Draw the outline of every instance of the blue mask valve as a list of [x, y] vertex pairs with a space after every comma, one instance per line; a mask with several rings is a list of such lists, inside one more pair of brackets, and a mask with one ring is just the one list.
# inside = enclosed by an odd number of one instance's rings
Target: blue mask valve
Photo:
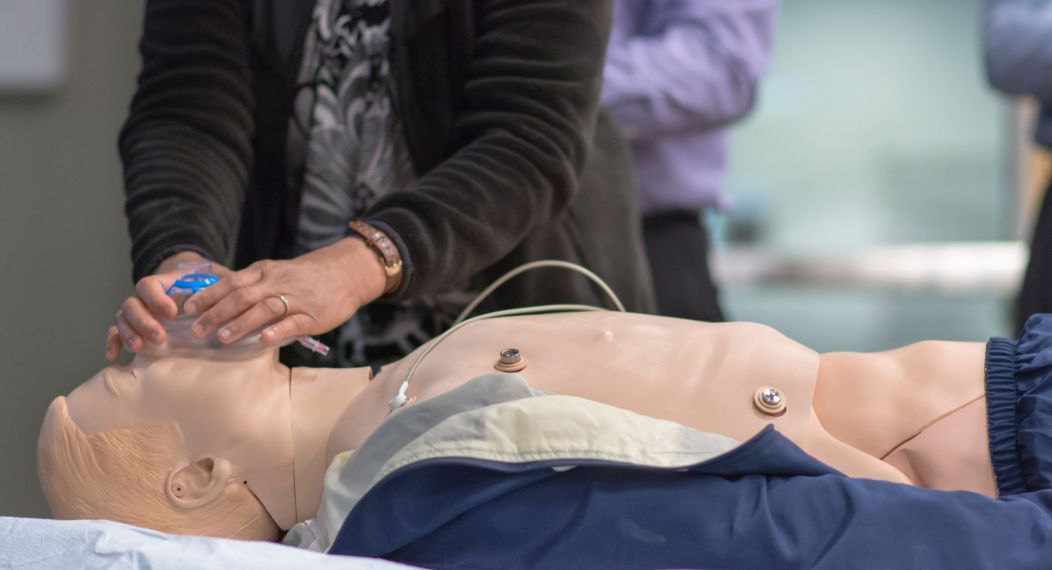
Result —
[[218, 282], [220, 278], [214, 274], [195, 272], [181, 276], [165, 293], [171, 295], [173, 290], [180, 290], [194, 294]]

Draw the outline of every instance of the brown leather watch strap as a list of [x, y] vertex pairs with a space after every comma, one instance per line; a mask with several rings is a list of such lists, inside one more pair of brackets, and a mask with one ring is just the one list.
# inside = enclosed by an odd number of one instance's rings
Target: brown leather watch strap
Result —
[[362, 220], [353, 220], [348, 223], [350, 229], [356, 234], [377, 254], [386, 275], [386, 282], [383, 294], [389, 294], [397, 290], [402, 280], [402, 261], [400, 253], [394, 242], [383, 232]]

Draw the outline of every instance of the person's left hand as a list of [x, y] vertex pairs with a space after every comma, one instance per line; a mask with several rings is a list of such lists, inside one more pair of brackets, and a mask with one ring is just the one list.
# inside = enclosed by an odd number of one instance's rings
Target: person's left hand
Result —
[[[261, 333], [264, 342], [276, 343], [293, 336], [319, 334], [330, 330], [346, 321], [360, 308], [382, 295], [386, 280], [383, 267], [377, 255], [360, 239], [346, 238], [334, 244], [291, 260], [262, 260], [225, 278], [191, 297], [183, 307], [187, 315], [200, 315], [190, 330], [192, 334], [201, 338], [218, 329], [217, 338], [223, 343], [232, 343], [270, 323]], [[283, 295], [289, 305], [286, 315], [286, 306], [277, 295]]]

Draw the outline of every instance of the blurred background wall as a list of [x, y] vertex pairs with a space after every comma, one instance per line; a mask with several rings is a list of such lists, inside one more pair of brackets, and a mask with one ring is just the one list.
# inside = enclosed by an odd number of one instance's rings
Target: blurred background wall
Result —
[[[47, 512], [35, 478], [35, 439], [45, 409], [55, 395], [65, 393], [103, 365], [104, 334], [118, 306], [130, 287], [129, 243], [123, 218], [120, 168], [116, 150], [116, 136], [130, 100], [138, 65], [136, 45], [141, 25], [142, 3], [110, 0], [68, 0], [65, 36], [66, 74], [56, 88], [40, 92], [0, 90], [0, 324], [0, 490], [0, 515], [44, 516]], [[11, 34], [11, 20], [0, 26]]]
[[[750, 120], [732, 133], [730, 192], [738, 206], [722, 219], [724, 282], [721, 294], [731, 319], [763, 321], [820, 350], [878, 350], [926, 338], [984, 340], [994, 334], [1008, 334], [1007, 306], [1024, 253], [1017, 243], [957, 250], [951, 265], [973, 264], [979, 275], [921, 276], [904, 284], [890, 276], [911, 272], [910, 263], [928, 263], [922, 252], [943, 260], [948, 246], [1015, 239], [1023, 233], [1011, 106], [986, 86], [979, 34], [984, 0], [920, 0], [876, 2], [868, 0], [787, 0], [783, 5], [770, 73], [764, 83], [760, 104]], [[878, 247], [905, 249], [904, 256], [882, 255], [860, 275], [822, 269]], [[769, 279], [749, 279], [748, 275], [766, 272], [755, 267], [740, 273], [749, 264], [780, 263]]]

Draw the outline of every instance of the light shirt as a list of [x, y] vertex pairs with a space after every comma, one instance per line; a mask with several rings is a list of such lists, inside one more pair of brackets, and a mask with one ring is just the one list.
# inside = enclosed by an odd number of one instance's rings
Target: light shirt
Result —
[[631, 147], [641, 209], [643, 213], [725, 206], [722, 190], [727, 160], [727, 126], [747, 114], [754, 105], [760, 78], [765, 69], [771, 49], [778, 0], [615, 0], [613, 26], [606, 59], [601, 103], [609, 110]]

